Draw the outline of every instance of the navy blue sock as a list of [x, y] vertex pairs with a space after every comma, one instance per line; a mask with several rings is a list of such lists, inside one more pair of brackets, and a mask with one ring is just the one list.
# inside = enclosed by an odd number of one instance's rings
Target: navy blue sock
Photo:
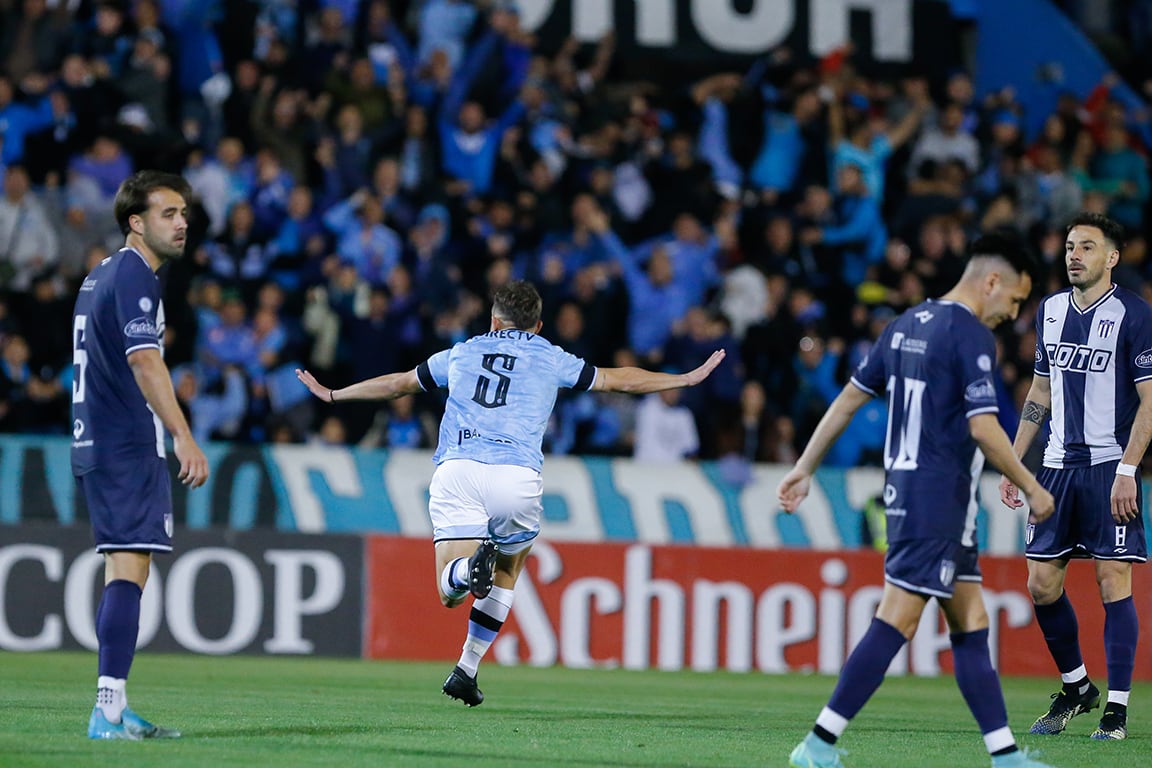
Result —
[[114, 580], [105, 586], [100, 606], [97, 612], [96, 633], [99, 645], [98, 675], [121, 679], [127, 678], [134, 656], [138, 634], [142, 590], [137, 584], [126, 580]]
[[989, 648], [989, 630], [985, 628], [974, 632], [950, 634], [954, 663], [954, 672], [957, 684], [982, 733], [986, 734], [1008, 726], [1008, 717], [999, 678], [991, 663]]
[[1034, 612], [1052, 657], [1061, 673], [1066, 674], [1084, 665], [1078, 639], [1078, 624], [1075, 612], [1067, 596], [1063, 591], [1059, 599], [1049, 605], [1034, 605]]
[[869, 628], [845, 663], [836, 686], [827, 707], [849, 721], [858, 713], [881, 684], [891, 662], [906, 642], [906, 638], [894, 626], [874, 617]]
[[1105, 614], [1104, 638], [1108, 673], [1108, 691], [1130, 691], [1139, 632], [1138, 617], [1132, 595], [1121, 600], [1104, 604]]

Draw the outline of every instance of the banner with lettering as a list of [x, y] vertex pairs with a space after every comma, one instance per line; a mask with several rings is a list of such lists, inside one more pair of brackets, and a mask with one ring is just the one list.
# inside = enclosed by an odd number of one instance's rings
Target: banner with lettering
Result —
[[536, 34], [539, 51], [556, 51], [567, 38], [591, 44], [612, 31], [619, 51], [616, 64], [625, 74], [659, 79], [715, 73], [718, 67], [740, 67], [778, 47], [786, 47], [800, 60], [815, 60], [851, 41], [854, 47], [854, 63], [870, 74], [895, 76], [912, 73], [939, 77], [961, 62], [959, 30], [947, 0], [676, 0], [518, 0], [522, 27]]
[[[882, 591], [882, 555], [872, 552], [837, 552], [538, 542], [518, 583], [512, 615], [489, 653], [500, 663], [548, 666], [750, 672], [776, 673], [805, 671], [835, 674], [871, 622]], [[394, 538], [370, 537], [368, 544], [367, 640], [364, 654], [370, 658], [456, 660], [466, 632], [468, 603], [451, 611], [438, 604], [432, 547]], [[1022, 557], [985, 557], [981, 560], [994, 663], [1003, 674], [1055, 677], [1026, 588], [1026, 566]], [[1104, 617], [1090, 563], [1072, 562], [1066, 589], [1078, 612], [1085, 663], [1096, 677], [1106, 675], [1102, 635]], [[948, 631], [933, 602], [924, 614], [916, 636], [893, 663], [889, 673], [931, 676], [952, 670]], [[1141, 616], [1152, 608], [1152, 579], [1147, 568], [1136, 568], [1134, 589]], [[1136, 678], [1152, 680], [1152, 633], [1143, 633], [1137, 653]], [[396, 580], [395, 573], [415, 574], [413, 578]]]
[[[883, 472], [876, 468], [825, 468], [817, 471], [811, 494], [795, 516], [781, 512], [775, 502], [775, 487], [788, 468], [781, 465], [755, 465], [738, 483], [715, 462], [685, 462], [673, 465], [638, 463], [626, 458], [545, 456], [543, 538], [555, 542], [629, 542], [727, 547], [806, 547], [819, 550], [837, 550], [862, 546], [863, 508], [883, 490]], [[430, 452], [303, 445], [258, 446], [212, 443], [205, 446], [212, 473], [205, 487], [191, 490], [173, 479], [176, 528], [194, 530], [225, 528], [236, 530], [271, 529], [309, 533], [379, 533], [427, 539], [432, 533], [427, 511], [428, 487], [434, 468]], [[0, 436], [0, 544], [11, 527], [27, 522], [87, 526], [88, 516], [70, 471], [68, 438]], [[998, 474], [986, 473], [979, 483], [984, 506], [979, 513], [978, 540], [983, 553], [1007, 555], [1022, 552], [1026, 511], [1006, 509], [998, 500]], [[1145, 483], [1144, 498], [1152, 498], [1152, 487]]]

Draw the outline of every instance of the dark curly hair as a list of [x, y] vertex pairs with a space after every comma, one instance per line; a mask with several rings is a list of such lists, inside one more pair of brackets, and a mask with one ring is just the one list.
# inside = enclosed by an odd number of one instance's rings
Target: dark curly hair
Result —
[[1089, 226], [1097, 228], [1103, 233], [1105, 239], [1109, 241], [1114, 249], [1119, 250], [1123, 245], [1126, 238], [1126, 230], [1122, 224], [1102, 214], [1089, 212], [1082, 212], [1073, 217], [1066, 226], [1066, 234], [1070, 233], [1073, 228], [1079, 226]]

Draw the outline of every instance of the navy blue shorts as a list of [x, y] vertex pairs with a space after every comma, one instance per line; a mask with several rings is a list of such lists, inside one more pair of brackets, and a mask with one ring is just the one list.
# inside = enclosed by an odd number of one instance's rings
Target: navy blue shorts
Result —
[[[1055, 511], [1049, 519], [1037, 525], [1028, 525], [1026, 531], [1026, 556], [1031, 559], [1046, 560], [1073, 557], [1144, 562], [1147, 557], [1143, 515], [1125, 525], [1117, 525], [1111, 514], [1111, 492], [1118, 460], [1091, 466], [1056, 469], [1043, 467], [1038, 474], [1038, 480], [1055, 498]], [[1137, 505], [1143, 511], [1141, 482], [1137, 476]]]
[[966, 546], [957, 541], [949, 539], [909, 539], [890, 543], [885, 559], [885, 580], [910, 592], [941, 598], [952, 598], [955, 581], [982, 582], [976, 546]]
[[172, 551], [172, 503], [170, 479], [166, 460], [155, 456], [150, 459], [113, 466], [101, 466], [77, 477], [77, 483], [86, 501], [93, 530], [97, 551], [133, 550], [167, 552]]

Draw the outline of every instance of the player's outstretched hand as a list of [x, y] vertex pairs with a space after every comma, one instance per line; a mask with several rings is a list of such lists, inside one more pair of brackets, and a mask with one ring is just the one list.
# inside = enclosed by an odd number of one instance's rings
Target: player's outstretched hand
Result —
[[726, 356], [726, 352], [722, 349], [713, 352], [707, 360], [697, 368], [685, 374], [688, 381], [688, 386], [694, 386], [705, 380], [708, 376], [720, 363]]
[[306, 370], [299, 369], [295, 369], [296, 376], [309, 390], [316, 397], [327, 402], [331, 400], [331, 389], [320, 384], [311, 373]]
[[1032, 524], [1037, 524], [1042, 522], [1049, 518], [1054, 512], [1054, 499], [1051, 493], [1037, 484], [1037, 489], [1028, 495], [1029, 509], [1028, 522]]
[[1137, 519], [1140, 513], [1137, 503], [1137, 478], [1116, 474], [1111, 493], [1111, 512], [1115, 522], [1120, 525], [1124, 525]]
[[201, 487], [209, 477], [209, 468], [207, 458], [195, 441], [190, 436], [182, 439], [174, 437], [173, 442], [174, 452], [180, 464], [178, 479], [184, 484], [192, 488]]
[[1012, 509], [1018, 509], [1024, 504], [1023, 500], [1019, 497], [1019, 488], [1007, 478], [1003, 476], [999, 485], [1000, 497], [1003, 504]]
[[807, 497], [810, 489], [810, 474], [794, 467], [780, 482], [777, 489], [777, 496], [780, 506], [788, 513], [794, 513], [803, 499]]

